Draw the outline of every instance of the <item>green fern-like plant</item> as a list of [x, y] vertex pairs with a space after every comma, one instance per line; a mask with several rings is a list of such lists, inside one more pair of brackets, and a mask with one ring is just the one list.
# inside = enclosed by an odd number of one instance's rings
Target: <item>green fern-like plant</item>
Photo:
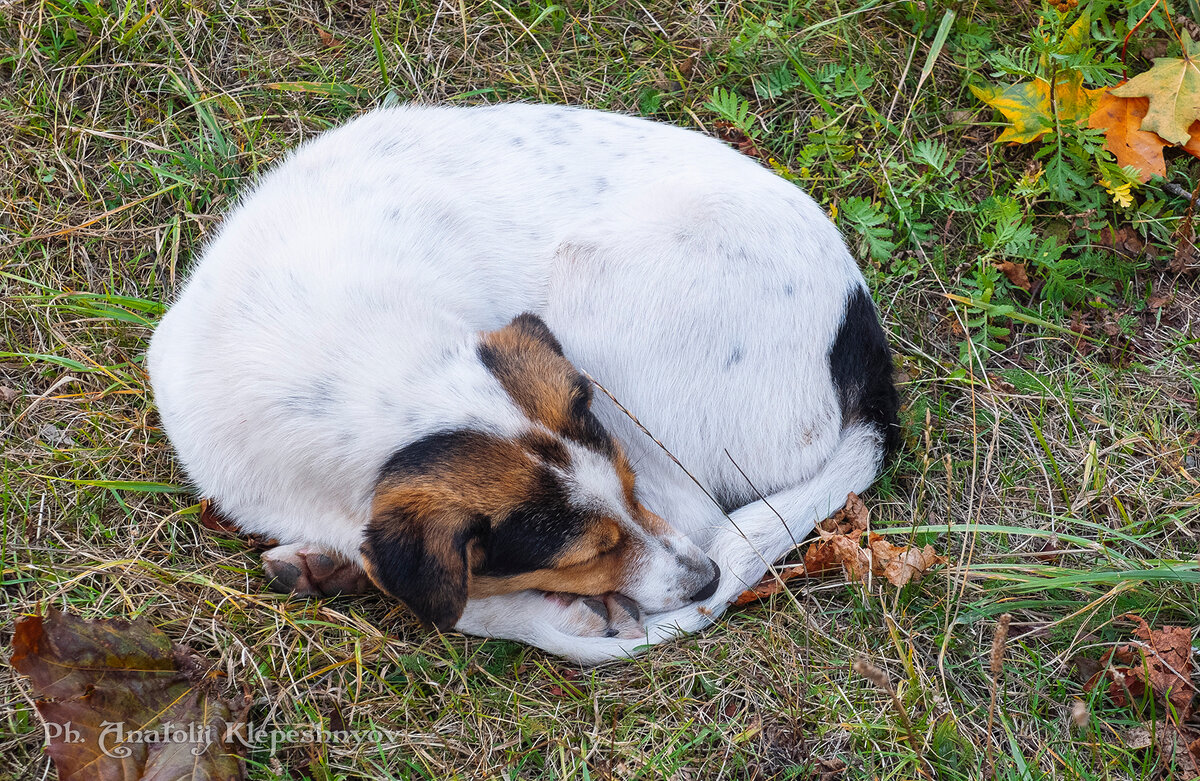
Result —
[[881, 212], [879, 206], [866, 198], [855, 196], [848, 199], [841, 204], [841, 214], [845, 222], [861, 236], [871, 257], [879, 262], [888, 259], [897, 247], [892, 228], [888, 224], [888, 217]]
[[756, 117], [751, 114], [749, 101], [742, 98], [730, 90], [718, 87], [713, 90], [712, 98], [704, 104], [705, 108], [713, 112], [733, 125], [748, 136], [752, 137], [756, 135], [754, 124]]

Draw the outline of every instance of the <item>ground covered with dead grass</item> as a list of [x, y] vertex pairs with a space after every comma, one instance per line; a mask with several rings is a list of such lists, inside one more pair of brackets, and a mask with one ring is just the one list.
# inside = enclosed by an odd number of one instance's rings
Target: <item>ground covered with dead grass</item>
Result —
[[[253, 778], [1087, 778], [1187, 777], [1188, 765], [1142, 733], [1174, 719], [1147, 695], [1133, 708], [1082, 684], [1108, 650], [1130, 638], [1129, 612], [1156, 626], [1194, 626], [1200, 613], [1197, 289], [1185, 218], [1200, 162], [1171, 154], [1168, 179], [1146, 183], [1124, 207], [1086, 176], [1069, 192], [1043, 186], [1035, 147], [996, 147], [994, 117], [966, 88], [995, 78], [998, 57], [1019, 58], [1042, 11], [1022, 0], [954, 5], [914, 2], [502, 2], [19, 0], [0, 4], [0, 438], [3, 450], [0, 644], [8, 647], [14, 619], [51, 604], [90, 617], [143, 617], [214, 663], [229, 694], [252, 693], [254, 725], [391, 731], [372, 740], [254, 747], [247, 760]], [[142, 366], [148, 335], [200, 247], [243, 186], [292, 145], [370, 107], [405, 100], [471, 103], [533, 99], [633, 112], [723, 135], [808, 189], [838, 220], [864, 265], [897, 353], [905, 401], [905, 452], [867, 497], [872, 527], [936, 548], [950, 563], [900, 591], [881, 580], [796, 579], [769, 600], [732, 613], [713, 630], [626, 662], [584, 671], [515, 643], [429, 633], [380, 596], [296, 603], [266, 592], [253, 543], [206, 529], [158, 425]], [[0, 664], [0, 778], [35, 779], [52, 772], [27, 686]], [[1097, 80], [1112, 82], [1120, 39], [1151, 3], [1093, 4]], [[1139, 28], [1127, 54], [1135, 68], [1174, 50], [1167, 25]], [[1003, 613], [1013, 616], [994, 666], [993, 633]]]

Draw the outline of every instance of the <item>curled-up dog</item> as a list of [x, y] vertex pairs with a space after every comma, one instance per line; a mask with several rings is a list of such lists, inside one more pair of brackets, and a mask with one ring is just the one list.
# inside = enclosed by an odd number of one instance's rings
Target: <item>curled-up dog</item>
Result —
[[439, 628], [519, 640], [584, 663], [600, 662], [705, 626], [850, 493], [868, 488], [898, 437], [890, 352], [863, 279], [835, 227], [805, 193], [715, 140], [688, 130], [619, 115], [564, 107], [502, 105], [487, 107], [405, 107], [372, 112], [300, 146], [262, 178], [227, 217], [154, 334], [147, 363], [163, 425], [196, 489], [242, 528], [281, 540], [263, 559], [272, 588], [308, 595], [356, 591], [372, 583]]

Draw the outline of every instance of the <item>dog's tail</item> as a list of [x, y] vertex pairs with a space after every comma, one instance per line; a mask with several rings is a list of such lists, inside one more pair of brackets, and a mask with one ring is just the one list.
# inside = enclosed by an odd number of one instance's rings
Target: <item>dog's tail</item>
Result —
[[778, 492], [735, 511], [706, 552], [721, 568], [721, 581], [713, 596], [702, 602], [647, 618], [645, 639], [585, 638], [568, 635], [549, 627], [538, 627], [527, 640], [543, 649], [583, 664], [595, 664], [633, 655], [651, 646], [701, 629], [716, 621], [741, 592], [758, 584], [771, 565], [810, 534], [816, 524], [844, 505], [848, 493], [865, 491], [874, 480], [885, 458], [886, 433], [872, 422], [864, 421], [847, 425], [834, 452], [818, 473], [802, 484]]

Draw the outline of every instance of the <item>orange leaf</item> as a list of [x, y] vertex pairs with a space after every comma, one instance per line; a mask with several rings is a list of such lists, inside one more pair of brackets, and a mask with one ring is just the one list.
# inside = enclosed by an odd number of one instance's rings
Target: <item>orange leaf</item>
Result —
[[768, 572], [756, 587], [744, 591], [734, 602], [734, 606], [741, 606], [765, 599], [783, 590], [786, 581], [806, 574], [806, 569], [804, 565], [794, 565], [783, 569], [776, 574]]
[[1189, 127], [1189, 141], [1183, 147], [1184, 150], [1195, 157], [1200, 158], [1200, 120], [1198, 120]]
[[1106, 92], [1101, 97], [1096, 109], [1088, 118], [1088, 126], [1105, 131], [1106, 147], [1116, 158], [1118, 164], [1131, 166], [1139, 171], [1139, 180], [1144, 183], [1154, 175], [1163, 176], [1167, 173], [1162, 149], [1168, 143], [1155, 133], [1139, 129], [1149, 109], [1149, 99], [1145, 97], [1118, 97]]

